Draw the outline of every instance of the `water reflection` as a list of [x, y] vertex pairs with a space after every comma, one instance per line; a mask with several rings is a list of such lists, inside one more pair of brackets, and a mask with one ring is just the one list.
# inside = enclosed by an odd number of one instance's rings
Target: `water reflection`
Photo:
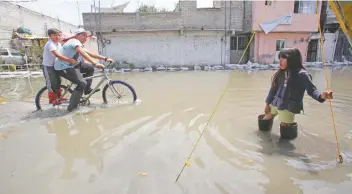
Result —
[[99, 123], [94, 119], [84, 119], [84, 117], [77, 117], [69, 119], [59, 119], [54, 122], [48, 124], [48, 129], [57, 134], [56, 135], [56, 149], [57, 153], [61, 155], [65, 159], [65, 164], [64, 168], [61, 173], [61, 178], [67, 179], [71, 179], [76, 177], [77, 173], [72, 169], [75, 161], [80, 159], [84, 159], [88, 165], [91, 165], [95, 167], [98, 173], [102, 172], [103, 166], [101, 151], [102, 147], [94, 147], [94, 148], [90, 145], [102, 132], [99, 128]]
[[[343, 152], [346, 156], [346, 163], [338, 166], [335, 159], [336, 147], [328, 104], [320, 104], [305, 95], [305, 115], [296, 116], [299, 127], [299, 137], [294, 141], [286, 142], [280, 140], [277, 119], [270, 135], [257, 131], [257, 115], [262, 113], [272, 71], [254, 72], [249, 73], [243, 72], [203, 72], [147, 73], [114, 75], [115, 78], [125, 80], [135, 87], [141, 103], [136, 105], [109, 107], [98, 107], [100, 101], [71, 114], [62, 114], [61, 110], [45, 113], [53, 117], [29, 113], [26, 121], [17, 125], [23, 133], [12, 134], [5, 140], [0, 140], [0, 154], [7, 158], [18, 161], [27, 161], [25, 155], [13, 153], [26, 152], [31, 153], [40, 163], [19, 162], [16, 167], [36, 166], [27, 176], [39, 177], [37, 169], [48, 180], [37, 179], [46, 183], [42, 190], [47, 187], [45, 194], [52, 193], [146, 193], [255, 193], [299, 193], [314, 192], [311, 188], [325, 183], [327, 190], [346, 186], [351, 180], [347, 175], [351, 174], [351, 125], [349, 121], [352, 114], [352, 85], [348, 83], [352, 74], [349, 68], [344, 71], [336, 70], [331, 73], [331, 86], [335, 92], [334, 107], [336, 123]], [[185, 169], [178, 183], [174, 184], [176, 176], [190, 153], [212, 112], [227, 82], [230, 86], [191, 158], [192, 166]], [[35, 107], [32, 102], [23, 107], [23, 102], [9, 103], [2, 107], [13, 106], [6, 109], [5, 121], [9, 122], [9, 115], [13, 115], [19, 120], [24, 119], [18, 113], [29, 107]], [[4, 186], [0, 193], [11, 193], [12, 189], [7, 184], [10, 180], [18, 185], [25, 185], [24, 180], [18, 177], [12, 177], [7, 173], [0, 176], [4, 182]], [[319, 89], [325, 89], [325, 74], [320, 70], [310, 70]], [[26, 83], [20, 83], [19, 92], [20, 99], [34, 98]], [[43, 79], [30, 79], [34, 91], [43, 86]], [[30, 132], [39, 125], [46, 128], [39, 134]], [[39, 152], [30, 145], [43, 145], [47, 151]], [[148, 176], [139, 176], [139, 172], [148, 172]], [[36, 193], [36, 188], [30, 188], [29, 193]], [[101, 99], [101, 94], [95, 95], [95, 99]], [[11, 166], [8, 161], [3, 168]], [[17, 145], [22, 145], [19, 151]], [[36, 180], [29, 180], [30, 184]]]

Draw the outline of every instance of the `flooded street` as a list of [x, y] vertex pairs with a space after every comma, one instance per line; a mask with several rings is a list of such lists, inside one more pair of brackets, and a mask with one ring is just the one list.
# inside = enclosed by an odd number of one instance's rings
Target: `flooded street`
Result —
[[[329, 103], [320, 104], [306, 94], [304, 102], [305, 114], [297, 115], [299, 134], [298, 138], [290, 143], [279, 141], [279, 122], [276, 118], [271, 136], [258, 133], [257, 116], [263, 112], [265, 100], [273, 71], [243, 72], [155, 72], [116, 74], [114, 78], [126, 81], [135, 88], [139, 101], [135, 104], [107, 107], [99, 106], [103, 101], [100, 92], [94, 95], [91, 107], [82, 107], [74, 113], [66, 114], [65, 106], [46, 113], [35, 112], [34, 95], [44, 84], [44, 78], [0, 79], [0, 95], [10, 101], [0, 105], [0, 194], [135, 194], [139, 193], [146, 194], [219, 194], [250, 193], [261, 194], [296, 193], [313, 194], [350, 193], [352, 189], [352, 123], [349, 122], [352, 116], [352, 68], [335, 68], [329, 77], [334, 96], [333, 107], [340, 145], [344, 158], [344, 164], [337, 164], [336, 144], [329, 105]], [[176, 178], [196, 143], [227, 83], [229, 87], [190, 160], [192, 165], [185, 168], [179, 180], [175, 183]], [[316, 85], [321, 91], [325, 89], [325, 72], [321, 69], [309, 70]]]

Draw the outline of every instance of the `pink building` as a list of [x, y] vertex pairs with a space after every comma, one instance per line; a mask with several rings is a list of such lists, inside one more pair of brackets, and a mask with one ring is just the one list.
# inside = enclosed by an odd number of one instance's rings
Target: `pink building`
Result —
[[[285, 0], [279, 1], [274, 1], [252, 1], [252, 2], [244, 7], [251, 10], [251, 15], [246, 14], [245, 19], [251, 20], [250, 29], [256, 31], [256, 33], [251, 45], [249, 54], [247, 57], [252, 61], [265, 64], [270, 63], [278, 63], [278, 53], [282, 48], [295, 47], [300, 50], [304, 61], [312, 58], [316, 58], [317, 52], [317, 41], [313, 39], [311, 43], [310, 37], [315, 33], [318, 32], [318, 23], [320, 20], [316, 13], [317, 4], [315, 0], [305, 1], [296, 0], [290, 1]], [[318, 5], [319, 11], [321, 7], [321, 0], [319, 0]]]

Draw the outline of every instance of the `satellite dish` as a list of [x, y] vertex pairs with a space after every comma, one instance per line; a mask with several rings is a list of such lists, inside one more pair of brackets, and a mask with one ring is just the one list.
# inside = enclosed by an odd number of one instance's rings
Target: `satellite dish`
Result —
[[96, 6], [93, 6], [93, 10], [94, 8], [97, 12], [101, 11], [99, 12], [107, 12], [122, 13], [123, 11], [130, 2], [131, 1], [128, 1], [122, 4], [118, 5], [114, 4], [114, 0], [110, 7], [100, 7], [100, 8]]

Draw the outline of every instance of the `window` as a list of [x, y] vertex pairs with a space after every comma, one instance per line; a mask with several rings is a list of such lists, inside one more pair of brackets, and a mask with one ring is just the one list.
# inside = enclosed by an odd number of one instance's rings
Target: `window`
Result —
[[316, 2], [314, 1], [309, 1], [295, 0], [294, 5], [294, 13], [310, 13], [315, 14], [316, 12]]
[[9, 55], [7, 49], [0, 49], [0, 55], [4, 56], [8, 56]]
[[10, 51], [12, 56], [22, 56], [21, 53], [18, 52], [18, 51], [11, 49]]
[[309, 44], [308, 45], [307, 58], [307, 62], [312, 62], [316, 61], [317, 57], [318, 45], [318, 40], [316, 39], [314, 40], [310, 40]]
[[282, 49], [286, 47], [286, 40], [282, 39], [278, 40], [276, 42], [276, 50], [277, 52], [282, 50]]
[[247, 42], [247, 37], [245, 36], [235, 36], [231, 37], [231, 48], [229, 49], [234, 50], [244, 50], [246, 48], [247, 44], [248, 40]]
[[269, 5], [269, 7], [272, 3], [272, 0], [265, 0], [265, 5]]

